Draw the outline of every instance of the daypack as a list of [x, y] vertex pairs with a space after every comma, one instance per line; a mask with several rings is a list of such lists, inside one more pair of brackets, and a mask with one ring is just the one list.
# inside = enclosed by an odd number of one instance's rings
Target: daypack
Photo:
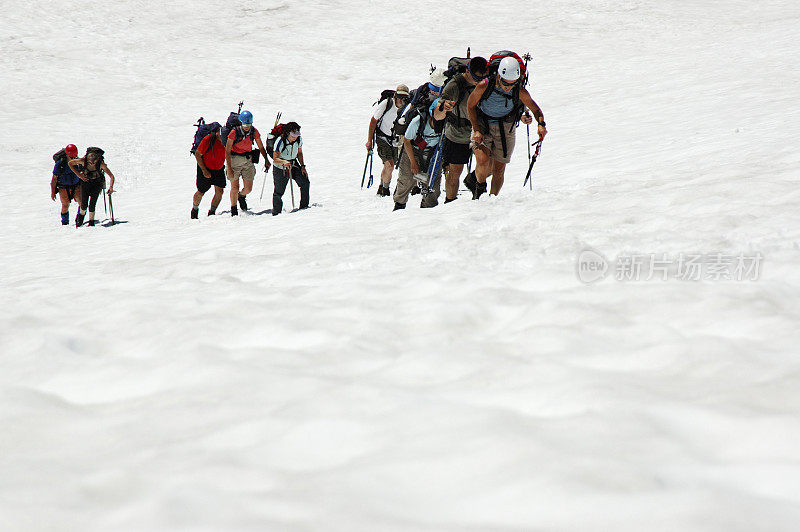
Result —
[[[194, 154], [196, 151], [199, 145], [206, 136], [211, 133], [215, 133], [221, 129], [221, 125], [217, 122], [213, 122], [209, 124], [206, 124], [202, 116], [194, 126], [198, 128], [195, 133], [193, 142], [190, 150], [190, 154]], [[211, 141], [205, 153], [209, 151], [213, 145], [213, 141]]]
[[102, 165], [104, 161], [104, 150], [98, 147], [88, 147], [84, 159], [84, 165], [85, 171], [89, 180], [95, 180], [104, 178], [104, 173], [102, 169]]
[[270, 132], [267, 138], [266, 150], [269, 155], [273, 155], [275, 150], [275, 146], [279, 138], [283, 138], [287, 146], [290, 144], [287, 137], [289, 131], [287, 127], [289, 123], [278, 123]]

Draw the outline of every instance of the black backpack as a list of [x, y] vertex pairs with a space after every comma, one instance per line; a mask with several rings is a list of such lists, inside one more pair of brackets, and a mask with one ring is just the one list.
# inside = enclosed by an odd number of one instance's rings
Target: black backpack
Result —
[[89, 180], [95, 180], [104, 178], [104, 173], [102, 169], [102, 165], [104, 162], [104, 150], [98, 147], [88, 147], [83, 161], [83, 165], [86, 173]]
[[221, 129], [221, 134], [224, 143], [227, 143], [228, 138], [231, 131], [235, 131], [235, 135], [234, 144], [238, 143], [248, 135], [251, 141], [254, 141], [255, 128], [251, 126], [250, 131], [246, 134], [243, 132], [242, 125], [238, 117], [239, 113], [231, 112], [226, 122], [226, 126]]
[[467, 91], [470, 87], [463, 77], [456, 75], [466, 73], [470, 62], [471, 58], [452, 57], [448, 62], [448, 67], [445, 73], [445, 82], [442, 88], [442, 95], [449, 84], [454, 83], [458, 84], [459, 91], [459, 95], [456, 101], [452, 112], [448, 113], [446, 118], [447, 122], [457, 127], [465, 127], [470, 125], [469, 117], [462, 117], [460, 113], [460, 104], [467, 95]]
[[395, 90], [387, 89], [382, 91], [378, 100], [373, 103], [373, 107], [379, 105], [383, 102], [388, 100], [388, 102], [385, 109], [381, 115], [380, 119], [377, 120], [375, 134], [383, 136], [383, 135], [380, 129], [384, 117], [392, 107], [394, 103]]

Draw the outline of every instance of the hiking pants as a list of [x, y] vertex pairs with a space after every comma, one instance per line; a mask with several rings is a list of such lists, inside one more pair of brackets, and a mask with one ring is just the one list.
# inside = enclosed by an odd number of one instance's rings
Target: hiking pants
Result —
[[[272, 215], [279, 214], [282, 210], [283, 203], [282, 198], [286, 190], [289, 181], [288, 180], [287, 172], [281, 167], [277, 165], [273, 165], [273, 172], [274, 186]], [[295, 164], [291, 170], [291, 177], [297, 184], [300, 189], [300, 203], [299, 208], [303, 209], [309, 207], [309, 201], [310, 181], [302, 172], [302, 168]]]
[[[401, 156], [397, 183], [393, 197], [395, 202], [405, 205], [412, 189], [417, 183], [412, 174], [410, 160], [405, 149], [404, 149]], [[426, 208], [433, 207], [438, 205], [438, 198], [440, 194], [440, 190], [441, 172], [440, 172], [432, 187], [434, 192], [423, 197], [421, 207]], [[417, 157], [421, 173], [426, 173], [430, 156], [435, 151], [434, 147], [426, 157]]]
[[95, 212], [98, 199], [104, 188], [104, 179], [98, 179], [96, 180], [90, 180], [81, 184], [81, 210], [88, 210], [90, 212]]

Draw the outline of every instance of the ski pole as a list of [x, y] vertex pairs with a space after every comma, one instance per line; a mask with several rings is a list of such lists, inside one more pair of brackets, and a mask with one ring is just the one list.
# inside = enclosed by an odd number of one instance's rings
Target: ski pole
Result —
[[[535, 150], [532, 156], [523, 186], [524, 187], [528, 182], [530, 178], [533, 166], [537, 159], [540, 153], [541, 146], [543, 139], [539, 139], [534, 145], [536, 146]], [[532, 178], [530, 181], [530, 188], [532, 191]]]
[[368, 150], [365, 161], [364, 169], [362, 175], [361, 188], [363, 189], [364, 188], [364, 184], [366, 177], [366, 173], [368, 164], [371, 162], [371, 159], [373, 151], [372, 150]]

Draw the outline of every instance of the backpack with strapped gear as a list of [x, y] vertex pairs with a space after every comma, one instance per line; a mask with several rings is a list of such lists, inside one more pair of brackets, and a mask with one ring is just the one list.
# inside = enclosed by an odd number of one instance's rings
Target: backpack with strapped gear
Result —
[[[288, 135], [293, 129], [301, 127], [295, 122], [289, 122], [287, 123], [281, 123], [275, 126], [270, 132], [268, 136], [266, 145], [267, 151], [270, 155], [274, 154], [278, 140], [282, 138], [285, 143], [284, 147], [294, 143], [288, 142]], [[297, 140], [293, 141], [297, 143]]]
[[288, 133], [287, 124], [285, 123], [279, 123], [271, 130], [267, 138], [266, 145], [266, 150], [268, 154], [272, 155], [275, 150], [275, 144], [278, 138], [283, 136]]
[[231, 112], [226, 122], [226, 126], [221, 129], [221, 135], [226, 144], [231, 131], [235, 131], [234, 145], [246, 137], [249, 137], [252, 142], [254, 140], [255, 128], [251, 125], [249, 132], [244, 133], [241, 122], [239, 121], [239, 113]]

